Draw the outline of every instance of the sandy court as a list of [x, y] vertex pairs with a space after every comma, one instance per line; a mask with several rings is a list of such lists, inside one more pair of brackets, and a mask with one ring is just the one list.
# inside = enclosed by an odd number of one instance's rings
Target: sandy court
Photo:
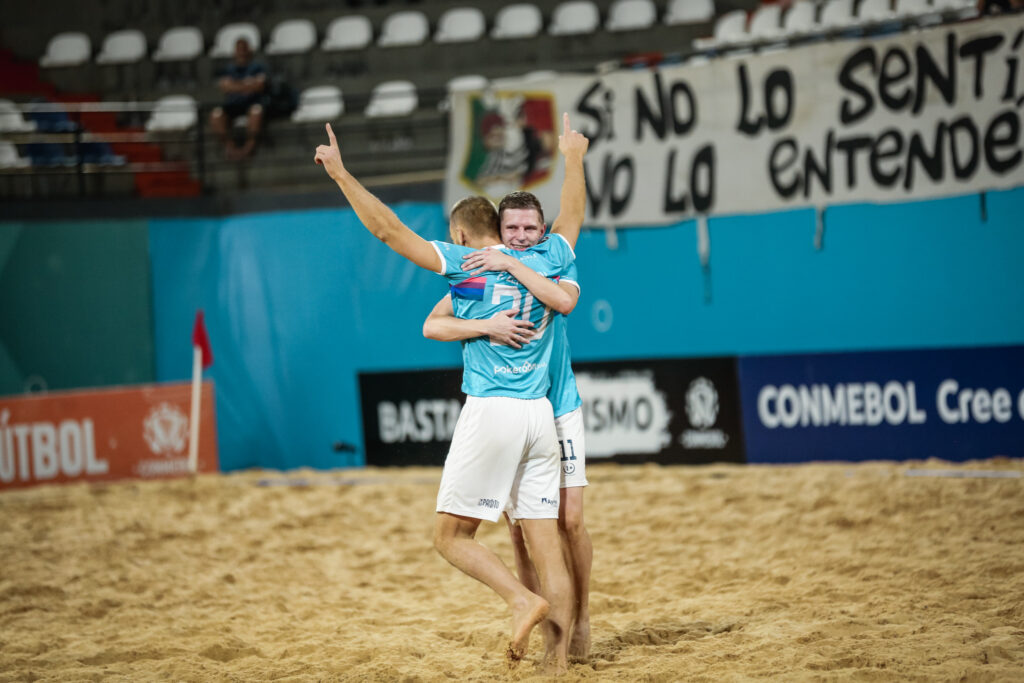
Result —
[[[53, 486], [0, 494], [0, 680], [351, 680], [416, 681], [532, 679], [541, 639], [536, 631], [527, 660], [510, 674], [502, 660], [509, 622], [501, 599], [445, 563], [430, 547], [438, 469], [366, 470], [338, 472], [249, 472], [167, 482]], [[588, 469], [587, 520], [594, 541], [593, 656], [573, 665], [565, 680], [724, 681], [735, 680], [1024, 681], [1024, 478], [916, 478], [905, 473], [913, 467], [1024, 471], [1022, 461], [998, 460], [961, 465], [941, 463], [675, 467], [598, 465]], [[485, 524], [480, 538], [511, 563], [505, 527]], [[279, 485], [285, 479], [305, 478], [307, 486]]]

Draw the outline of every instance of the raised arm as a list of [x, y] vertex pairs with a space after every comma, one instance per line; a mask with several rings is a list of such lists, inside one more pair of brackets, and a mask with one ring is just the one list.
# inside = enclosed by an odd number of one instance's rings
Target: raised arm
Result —
[[331, 144], [317, 146], [314, 161], [323, 166], [328, 174], [337, 184], [363, 224], [371, 233], [393, 250], [419, 266], [436, 273], [440, 272], [444, 265], [434, 246], [403, 224], [392, 210], [371, 193], [344, 167], [336, 138], [329, 123], [325, 127]]
[[447, 295], [441, 299], [428, 316], [423, 325], [423, 333], [426, 338], [442, 341], [458, 341], [486, 336], [493, 343], [507, 345], [518, 349], [532, 337], [534, 324], [527, 320], [515, 319], [519, 311], [512, 309], [498, 312], [492, 318], [478, 320], [457, 318], [454, 314], [451, 296]]
[[565, 159], [565, 176], [561, 190], [559, 212], [552, 225], [552, 232], [561, 234], [567, 241], [571, 247], [575, 248], [585, 216], [586, 206], [586, 191], [583, 162], [583, 158], [589, 145], [589, 140], [579, 132], [570, 129], [568, 113], [563, 113], [563, 133], [559, 138], [559, 148]]
[[579, 289], [567, 283], [557, 283], [539, 274], [523, 262], [496, 249], [483, 249], [464, 256], [463, 271], [470, 271], [474, 274], [485, 271], [505, 271], [517, 279], [537, 299], [547, 306], [564, 315], [571, 313], [578, 301]]

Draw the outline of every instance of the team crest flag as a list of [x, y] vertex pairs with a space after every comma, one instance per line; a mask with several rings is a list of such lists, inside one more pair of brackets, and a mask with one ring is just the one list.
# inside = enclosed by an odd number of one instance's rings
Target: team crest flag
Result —
[[558, 139], [555, 127], [556, 115], [553, 94], [544, 92], [512, 91], [497, 91], [470, 96], [466, 155], [460, 176], [465, 186], [474, 193], [486, 195], [495, 201], [512, 190], [526, 190], [550, 178], [558, 146]]

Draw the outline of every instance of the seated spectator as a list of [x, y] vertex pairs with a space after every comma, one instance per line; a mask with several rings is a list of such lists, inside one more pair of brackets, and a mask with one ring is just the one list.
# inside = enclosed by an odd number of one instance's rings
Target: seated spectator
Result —
[[[240, 159], [250, 156], [254, 151], [263, 123], [265, 106], [268, 102], [268, 76], [266, 68], [260, 63], [254, 61], [251, 48], [247, 40], [241, 37], [236, 43], [233, 61], [228, 67], [224, 75], [218, 82], [219, 89], [226, 95], [223, 106], [214, 109], [210, 119], [211, 127], [224, 143], [226, 157], [233, 159]], [[246, 142], [240, 147], [235, 145], [231, 131], [232, 120], [243, 115], [248, 116]]]

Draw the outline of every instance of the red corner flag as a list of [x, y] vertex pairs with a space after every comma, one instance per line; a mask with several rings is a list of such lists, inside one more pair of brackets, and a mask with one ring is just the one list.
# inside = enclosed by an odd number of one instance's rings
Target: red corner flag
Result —
[[204, 321], [204, 315], [202, 310], [198, 310], [196, 315], [192, 335], [192, 346], [201, 348], [202, 358], [202, 365], [204, 369], [213, 364], [213, 357], [212, 350]]

